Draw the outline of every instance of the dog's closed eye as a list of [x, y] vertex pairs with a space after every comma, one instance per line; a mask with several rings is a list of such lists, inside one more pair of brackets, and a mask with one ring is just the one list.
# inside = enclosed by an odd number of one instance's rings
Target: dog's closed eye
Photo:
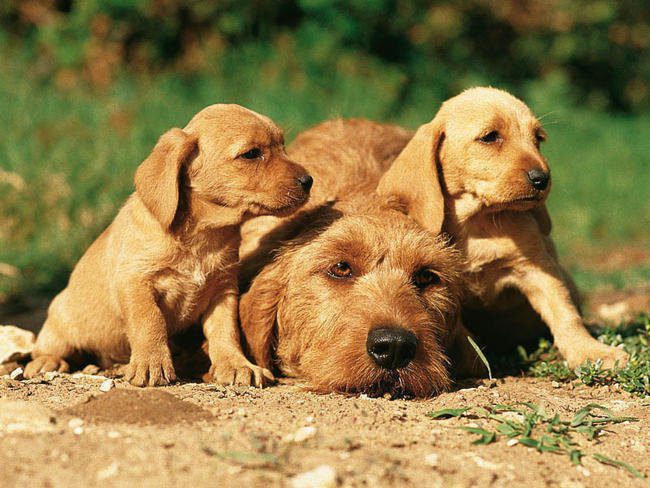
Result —
[[255, 147], [241, 154], [239, 157], [250, 160], [253, 160], [258, 159], [262, 157], [262, 150], [259, 148]]
[[412, 280], [414, 285], [421, 290], [429, 286], [439, 284], [441, 281], [439, 275], [430, 269], [426, 268], [421, 268], [413, 275]]
[[546, 133], [541, 129], [539, 129], [535, 131], [535, 145], [539, 148], [540, 144], [546, 140]]
[[498, 131], [494, 130], [478, 138], [478, 141], [485, 144], [490, 144], [498, 142], [501, 142], [503, 139], [501, 135]]

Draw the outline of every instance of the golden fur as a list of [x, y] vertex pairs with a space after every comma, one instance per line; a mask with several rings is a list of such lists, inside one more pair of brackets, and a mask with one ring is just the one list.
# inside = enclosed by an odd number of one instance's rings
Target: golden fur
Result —
[[237, 323], [237, 268], [240, 224], [251, 217], [267, 214], [288, 214], [307, 201], [311, 181], [303, 168], [290, 160], [285, 153], [282, 131], [269, 119], [237, 105], [213, 105], [196, 114], [184, 129], [174, 128], [163, 135], [135, 175], [135, 190], [110, 225], [88, 249], [72, 272], [68, 286], [53, 300], [25, 375], [31, 377], [44, 371], [69, 369], [68, 361], [81, 353], [95, 356], [102, 366], [128, 361], [127, 378], [135, 385], [164, 385], [176, 379], [169, 344], [170, 337], [200, 321], [210, 343], [211, 379], [219, 383], [228, 384], [260, 385], [273, 378], [269, 372], [251, 364], [242, 354]]
[[[454, 358], [456, 363], [470, 363], [465, 331], [457, 320], [461, 266], [458, 253], [442, 238], [425, 230], [404, 214], [404, 208], [389, 192], [382, 197], [375, 194], [376, 176], [382, 173], [411, 136], [408, 132], [363, 121], [332, 122], [324, 132], [316, 128], [303, 133], [289, 146], [289, 154], [307, 168], [317, 182], [308, 208], [285, 220], [261, 218], [249, 222], [242, 249], [247, 249], [248, 257], [242, 257], [243, 292], [240, 304], [240, 320], [248, 351], [258, 365], [307, 379], [312, 388], [321, 391], [361, 392], [376, 394], [388, 392], [427, 397], [450, 386], [449, 355], [465, 355], [465, 360]], [[419, 340], [415, 357], [407, 366], [396, 369], [381, 368], [371, 360], [366, 344], [370, 331], [389, 325], [411, 331]], [[418, 288], [416, 276], [422, 269], [434, 270], [440, 281]], [[339, 262], [349, 263], [352, 272], [350, 277], [337, 278], [328, 273]], [[389, 135], [397, 137], [383, 146], [375, 143]]]
[[[535, 189], [527, 175], [532, 169], [550, 175], [548, 164], [538, 148], [546, 136], [539, 121], [525, 104], [506, 92], [490, 88], [477, 88], [468, 90], [444, 103], [432, 121], [420, 127], [379, 183], [378, 193], [394, 192], [398, 188], [410, 214], [428, 230], [446, 232], [463, 252], [467, 263], [465, 270], [468, 292], [463, 305], [463, 315], [466, 325], [477, 332], [493, 347], [525, 338], [527, 326], [543, 321], [551, 330], [556, 345], [572, 368], [585, 361], [601, 359], [606, 367], [625, 364], [628, 355], [622, 350], [607, 346], [593, 339], [584, 327], [578, 308], [578, 297], [573, 284], [559, 263], [550, 237], [551, 223], [545, 204], [550, 188]], [[393, 140], [403, 140], [402, 131], [395, 130]], [[375, 140], [378, 147], [387, 143], [385, 138]]]

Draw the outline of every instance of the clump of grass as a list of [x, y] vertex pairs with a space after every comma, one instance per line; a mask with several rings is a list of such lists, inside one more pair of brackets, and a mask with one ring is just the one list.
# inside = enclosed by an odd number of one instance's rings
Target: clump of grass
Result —
[[581, 465], [583, 457], [590, 456], [598, 462], [628, 471], [632, 475], [641, 479], [647, 476], [629, 464], [622, 461], [609, 458], [599, 453], [586, 453], [577, 441], [577, 437], [592, 443], [608, 426], [624, 422], [638, 421], [633, 417], [622, 417], [616, 416], [604, 406], [592, 403], [578, 410], [571, 419], [563, 419], [558, 413], [547, 414], [541, 405], [529, 402], [510, 405], [500, 404], [483, 407], [478, 406], [434, 411], [426, 414], [433, 419], [441, 419], [453, 417], [485, 421], [483, 426], [464, 425], [461, 429], [480, 436], [471, 443], [478, 445], [498, 442], [500, 438], [515, 439], [516, 443], [543, 453], [565, 454], [574, 465]]
[[620, 327], [604, 327], [597, 331], [597, 339], [606, 344], [616, 347], [623, 347], [630, 356], [629, 362], [623, 368], [613, 369], [604, 369], [600, 361], [592, 362], [588, 361], [574, 370], [569, 369], [558, 353], [556, 348], [546, 339], [540, 340], [538, 349], [528, 354], [522, 347], [518, 348], [522, 370], [533, 376], [547, 378], [560, 382], [578, 381], [583, 384], [589, 386], [619, 385], [623, 390], [639, 396], [650, 396], [650, 315], [642, 314], [631, 322]]

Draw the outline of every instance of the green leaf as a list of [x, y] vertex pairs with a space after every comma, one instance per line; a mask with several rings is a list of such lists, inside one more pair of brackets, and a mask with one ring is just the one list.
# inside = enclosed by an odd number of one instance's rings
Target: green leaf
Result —
[[464, 426], [460, 428], [472, 433], [482, 436], [471, 443], [477, 445], [486, 444], [490, 444], [496, 440], [496, 433], [488, 431], [484, 429], [476, 427]]
[[451, 408], [443, 409], [427, 413], [427, 417], [428, 416], [433, 419], [443, 418], [460, 417], [462, 416], [462, 414], [470, 409], [469, 407], [465, 408], [456, 408], [458, 409]]
[[537, 440], [526, 436], [518, 438], [519, 442], [519, 443], [524, 445], [525, 446], [534, 448], [538, 448], [540, 444], [541, 443]]
[[489, 379], [492, 380], [493, 378], [491, 368], [489, 363], [487, 359], [479, 347], [473, 339], [469, 336], [467, 336], [467, 338], [470, 344], [474, 349], [481, 360], [486, 367], [488, 371]]
[[504, 435], [511, 438], [515, 436], [520, 432], [511, 425], [507, 423], [502, 423], [497, 426], [497, 431], [503, 435]]
[[591, 456], [598, 461], [603, 464], [626, 469], [629, 472], [634, 476], [638, 478], [645, 478], [646, 476], [645, 474], [640, 472], [629, 464], [624, 462], [612, 459], [600, 454], [596, 453]]
[[581, 459], [584, 455], [581, 451], [577, 449], [574, 449], [569, 451], [569, 455], [571, 462], [575, 465], [581, 465]]

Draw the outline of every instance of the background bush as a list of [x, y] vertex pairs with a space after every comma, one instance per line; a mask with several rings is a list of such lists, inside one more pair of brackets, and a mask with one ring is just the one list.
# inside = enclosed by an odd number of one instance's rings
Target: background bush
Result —
[[[0, 12], [3, 37], [19, 38], [33, 50], [35, 71], [44, 78], [52, 77], [63, 87], [82, 80], [100, 88], [108, 86], [123, 67], [136, 72], [156, 72], [170, 68], [188, 75], [206, 71], [235, 45], [260, 44], [289, 64], [294, 63], [293, 82], [300, 83], [300, 76], [317, 77], [335, 71], [343, 75], [370, 71], [377, 66], [395, 72], [396, 109], [421, 100], [421, 89], [442, 99], [452, 95], [465, 86], [490, 83], [517, 89], [532, 81], [546, 80], [562, 84], [572, 99], [596, 108], [640, 112], [648, 107], [650, 92], [650, 3], [642, 0], [472, 0], [450, 1], [395, 0], [304, 0], [282, 1], [254, 0], [84, 0], [8, 0]], [[271, 58], [260, 63], [260, 76], [274, 76]]]
[[215, 1], [143, 0], [6, 0], [0, 3], [0, 204], [0, 312], [39, 294], [50, 296], [65, 286], [70, 270], [91, 241], [107, 226], [132, 188], [133, 172], [167, 128], [184, 125], [193, 113], [214, 102], [236, 102], [273, 117], [286, 130], [289, 140], [299, 131], [332, 116], [363, 117], [415, 127], [432, 118], [442, 100], [470, 86], [487, 84], [509, 89], [527, 101], [541, 118], [550, 136], [543, 149], [553, 168], [554, 187], [549, 203], [560, 253], [583, 287], [650, 283], [650, 197], [650, 117], [648, 110], [649, 50], [648, 1], [477, 0], [437, 2], [387, 0]]

